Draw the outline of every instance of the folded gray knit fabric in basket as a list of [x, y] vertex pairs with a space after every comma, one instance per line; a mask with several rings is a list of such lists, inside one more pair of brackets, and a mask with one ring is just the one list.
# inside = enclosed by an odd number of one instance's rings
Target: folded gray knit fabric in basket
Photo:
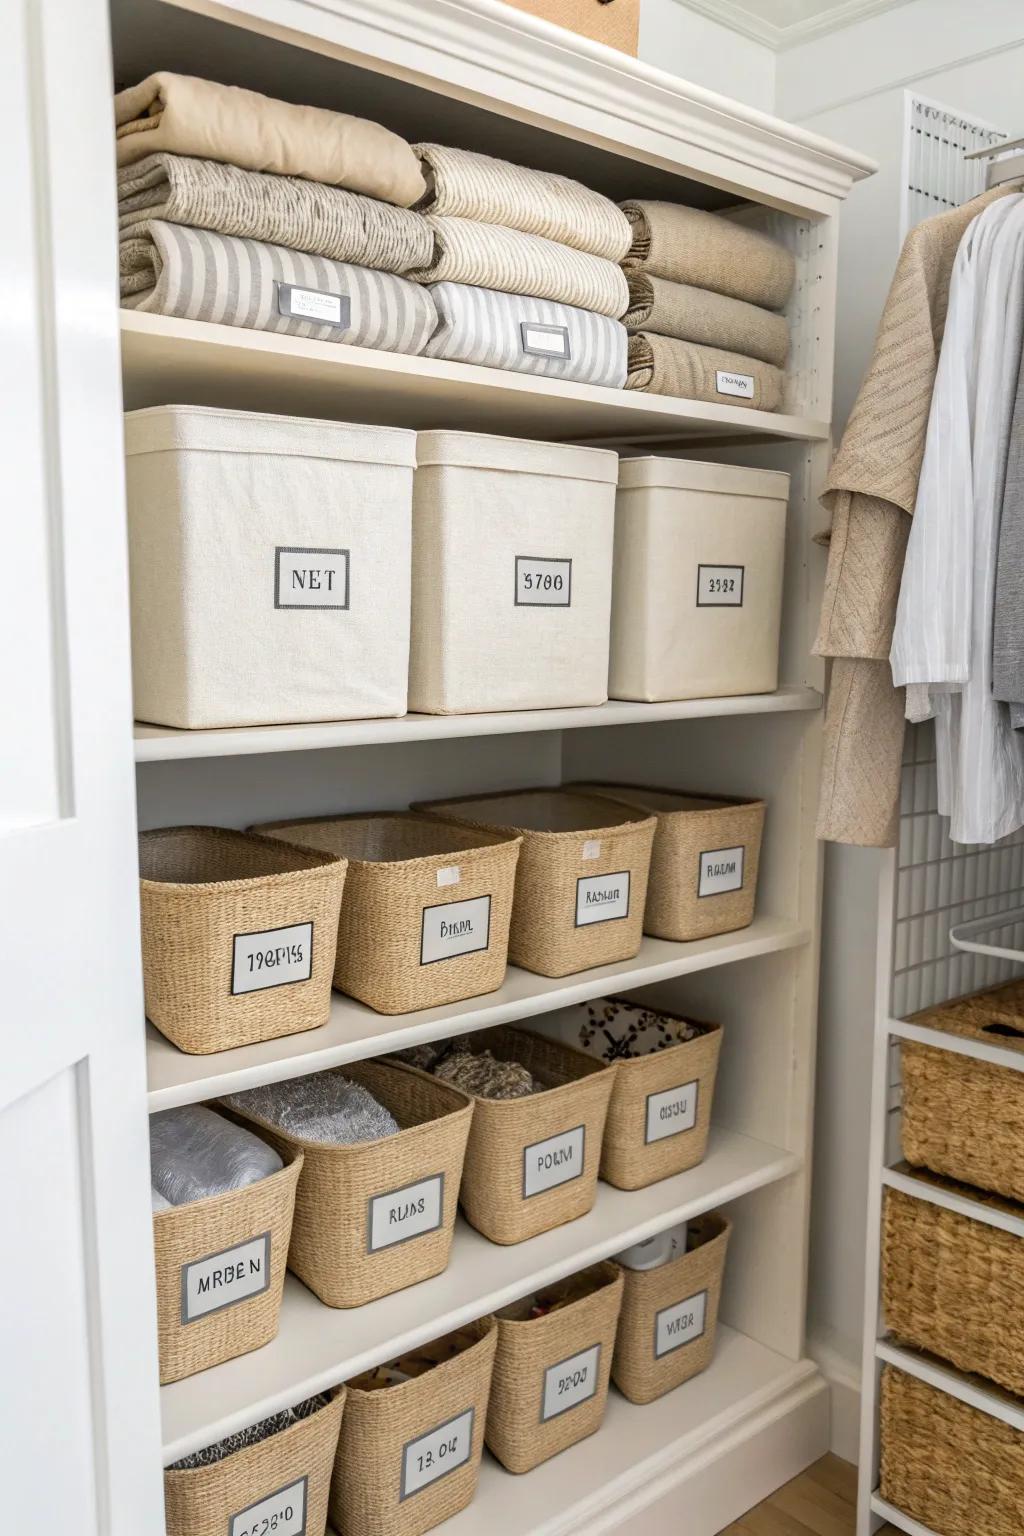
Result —
[[243, 1114], [256, 1117], [292, 1136], [316, 1143], [343, 1145], [380, 1139], [397, 1133], [400, 1127], [389, 1111], [377, 1101], [367, 1089], [345, 1077], [339, 1069], [259, 1087], [226, 1097], [225, 1104]]
[[518, 1062], [496, 1059], [489, 1050], [474, 1053], [466, 1052], [449, 1055], [433, 1069], [435, 1076], [471, 1095], [489, 1099], [506, 1100], [528, 1096], [535, 1091], [536, 1085], [530, 1072]]
[[441, 283], [430, 288], [438, 313], [438, 328], [425, 349], [426, 356], [619, 389], [626, 383], [626, 331], [619, 321], [568, 305], [451, 283]]
[[170, 1471], [191, 1470], [214, 1465], [236, 1452], [260, 1443], [310, 1417], [330, 1402], [330, 1394], [323, 1393], [273, 1415], [214, 1444], [194, 1452], [171, 1465]]
[[253, 1133], [205, 1107], [193, 1105], [163, 1111], [150, 1117], [151, 1180], [154, 1191], [175, 1207], [249, 1185], [278, 1172], [284, 1166], [278, 1153]]

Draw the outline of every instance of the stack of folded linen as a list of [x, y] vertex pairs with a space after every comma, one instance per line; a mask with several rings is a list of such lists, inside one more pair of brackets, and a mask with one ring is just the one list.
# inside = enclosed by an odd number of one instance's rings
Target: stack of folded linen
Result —
[[116, 96], [121, 302], [126, 307], [179, 317], [414, 354], [422, 352], [438, 322], [431, 294], [402, 275], [430, 261], [434, 237], [425, 219], [411, 208], [427, 190], [417, 156], [404, 140], [379, 124], [324, 109], [298, 106], [235, 87], [171, 73], [158, 73]]
[[776, 411], [782, 405], [789, 340], [786, 317], [779, 312], [788, 301], [795, 279], [795, 263], [790, 251], [761, 233], [713, 213], [664, 202], [636, 200], [621, 205], [632, 230], [630, 249], [622, 262], [629, 288], [629, 307], [623, 320], [629, 334], [628, 389]]

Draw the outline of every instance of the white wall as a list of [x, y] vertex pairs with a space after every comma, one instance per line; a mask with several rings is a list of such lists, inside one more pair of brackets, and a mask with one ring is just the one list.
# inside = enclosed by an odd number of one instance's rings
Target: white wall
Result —
[[771, 49], [685, 7], [681, 0], [641, 0], [639, 50], [640, 59], [697, 84], [767, 112], [774, 112], [776, 55]]

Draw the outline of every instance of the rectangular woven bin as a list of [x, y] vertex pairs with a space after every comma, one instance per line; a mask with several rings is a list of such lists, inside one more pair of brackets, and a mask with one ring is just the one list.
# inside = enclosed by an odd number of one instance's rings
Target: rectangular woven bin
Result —
[[[275, 1529], [292, 1530], [305, 1536], [325, 1536], [330, 1482], [346, 1398], [344, 1386], [333, 1393], [330, 1403], [305, 1419], [255, 1445], [243, 1449], [208, 1467], [164, 1471], [166, 1536], [261, 1536]], [[291, 1518], [281, 1518], [291, 1508]], [[276, 1514], [278, 1526], [270, 1524]]]
[[301, 1153], [288, 1155], [285, 1168], [253, 1184], [153, 1214], [157, 1289], [160, 1383], [175, 1381], [261, 1347], [276, 1337], [298, 1183], [303, 1161]]
[[496, 990], [505, 977], [519, 840], [464, 828], [440, 826], [435, 819], [404, 813], [345, 816], [273, 823], [253, 829], [347, 859], [345, 896], [340, 915], [333, 985], [383, 1014], [398, 1014], [447, 1004]]
[[940, 1536], [1019, 1536], [1024, 1527], [1024, 1433], [895, 1368], [887, 1366], [882, 1371], [880, 1400], [881, 1432], [880, 1496]]
[[624, 1290], [611, 1377], [621, 1392], [633, 1403], [647, 1404], [707, 1369], [713, 1356], [719, 1303], [731, 1223], [723, 1216], [710, 1214], [689, 1221], [689, 1251], [656, 1269], [645, 1271], [624, 1270]]
[[256, 1116], [232, 1116], [253, 1127], [284, 1156], [301, 1151], [305, 1157], [298, 1184], [289, 1267], [327, 1306], [355, 1307], [438, 1274], [447, 1267], [473, 1105], [465, 1093], [399, 1064], [370, 1061], [346, 1065], [343, 1076], [365, 1087], [395, 1117], [401, 1131], [380, 1140], [343, 1145], [317, 1143], [286, 1135]]
[[606, 794], [657, 818], [644, 919], [645, 933], [676, 942], [686, 942], [742, 929], [753, 921], [765, 808], [765, 801], [695, 795], [644, 786], [594, 783], [575, 786], [585, 793]]
[[376, 1372], [349, 1383], [347, 1409], [331, 1486], [330, 1519], [339, 1536], [419, 1536], [465, 1508], [476, 1493], [497, 1336], [494, 1318], [486, 1317], [415, 1352], [416, 1370], [429, 1360], [438, 1362], [403, 1382], [369, 1389], [365, 1384]]
[[640, 949], [655, 819], [613, 800], [560, 789], [538, 789], [434, 802], [418, 807], [445, 820], [482, 827], [494, 833], [522, 837], [509, 942], [509, 961], [541, 975], [556, 977], [634, 957]]
[[510, 1472], [524, 1473], [600, 1429], [606, 1406], [616, 1330], [623, 1290], [623, 1271], [615, 1264], [603, 1263], [545, 1289], [538, 1296], [547, 1303], [572, 1298], [544, 1316], [531, 1317], [531, 1298], [512, 1305], [497, 1315], [498, 1339], [486, 1432], [487, 1447]]
[[338, 920], [346, 869], [343, 859], [221, 827], [171, 827], [139, 834], [142, 949], [146, 1015], [178, 1048], [191, 1054], [208, 1054], [317, 1028], [328, 1020]]

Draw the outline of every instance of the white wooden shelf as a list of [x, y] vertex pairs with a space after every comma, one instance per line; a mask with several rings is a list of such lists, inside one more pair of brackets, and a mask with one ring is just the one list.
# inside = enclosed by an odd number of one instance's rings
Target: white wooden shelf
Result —
[[922, 1175], [906, 1164], [884, 1169], [882, 1173], [882, 1186], [957, 1214], [973, 1221], [999, 1229], [1017, 1237], [1024, 1237], [1024, 1218], [1014, 1213], [1017, 1208], [1011, 1202], [989, 1201], [971, 1198], [969, 1194]]
[[329, 1022], [317, 1030], [202, 1057], [181, 1052], [152, 1026], [147, 1026], [149, 1109], [154, 1112], [322, 1070], [454, 1034], [528, 1019], [572, 1004], [753, 957], [806, 945], [811, 935], [795, 923], [760, 915], [747, 929], [682, 945], [645, 937], [638, 955], [632, 960], [587, 970], [562, 979], [547, 978], [510, 966], [504, 984], [496, 992], [452, 1005], [396, 1016], [382, 1015], [342, 994], [334, 993]]
[[877, 1494], [871, 1496], [870, 1507], [872, 1511], [909, 1536], [940, 1536], [937, 1532], [915, 1520]]
[[886, 1339], [877, 1341], [875, 1353], [878, 1359], [979, 1411], [1000, 1420], [1019, 1432], [1024, 1432], [1024, 1407], [1019, 1399], [978, 1377], [964, 1374], [945, 1362], [925, 1352], [898, 1345]]
[[459, 1218], [447, 1271], [435, 1278], [359, 1308], [341, 1311], [325, 1307], [295, 1276], [287, 1276], [278, 1337], [262, 1349], [161, 1389], [165, 1464], [451, 1330], [675, 1224], [787, 1177], [801, 1167], [798, 1155], [715, 1126], [704, 1163], [689, 1171], [636, 1192], [622, 1192], [600, 1182], [594, 1207], [586, 1216], [518, 1245], [504, 1247], [491, 1243]]
[[889, 1019], [887, 1033], [896, 1038], [910, 1041], [953, 1053], [967, 1056], [1015, 1071], [1024, 1071], [1024, 1052], [998, 1044], [999, 1036], [992, 1036], [992, 1044], [904, 1020]]

